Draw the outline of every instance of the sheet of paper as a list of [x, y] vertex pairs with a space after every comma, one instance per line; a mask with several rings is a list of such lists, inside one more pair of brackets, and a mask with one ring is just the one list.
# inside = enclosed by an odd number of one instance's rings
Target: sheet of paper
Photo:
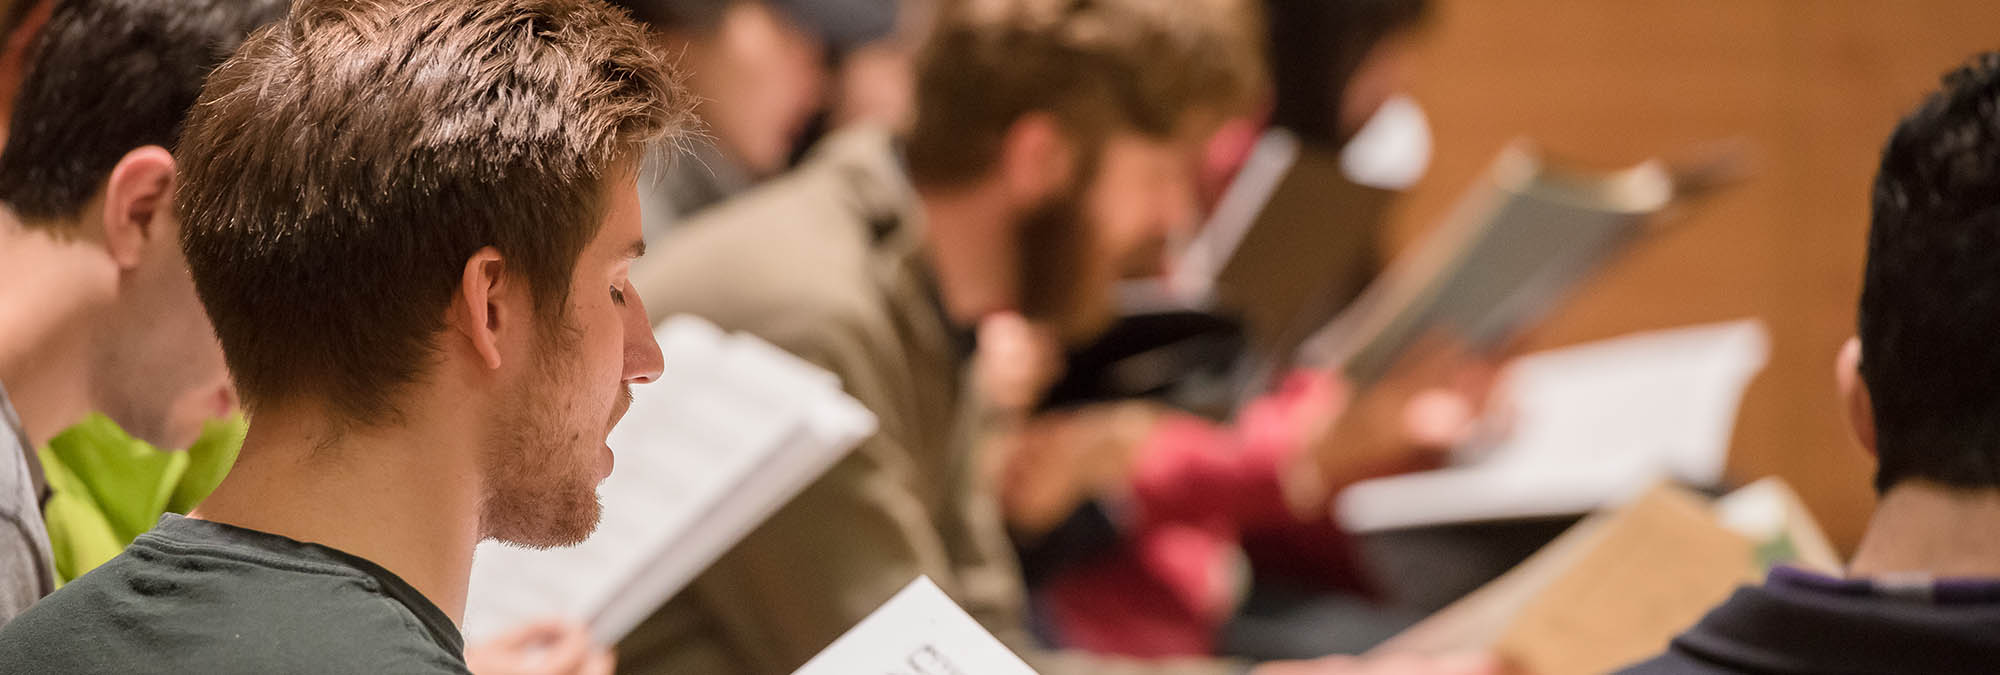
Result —
[[1721, 479], [1742, 393], [1768, 360], [1768, 336], [1760, 322], [1745, 320], [1640, 334], [1520, 358], [1499, 389], [1515, 410], [1511, 433], [1500, 441], [1462, 449], [1461, 462], [1449, 468], [1361, 482], [1342, 491], [1336, 512], [1344, 526], [1357, 533], [1426, 525], [1585, 513], [1627, 499], [1666, 476], [1694, 485], [1716, 485]]
[[475, 554], [464, 632], [473, 642], [537, 617], [566, 616], [587, 621], [599, 642], [611, 645], [874, 430], [875, 418], [841, 390], [835, 377], [754, 338], [724, 333], [695, 318], [673, 317], [655, 331], [666, 361], [663, 375], [653, 383], [633, 387], [633, 405], [608, 440], [617, 457], [614, 472], [599, 489], [603, 517], [594, 535], [576, 547], [535, 551], [487, 541]]
[[928, 578], [921, 576], [800, 668], [793, 675], [1034, 675], [1034, 671], [961, 609]]

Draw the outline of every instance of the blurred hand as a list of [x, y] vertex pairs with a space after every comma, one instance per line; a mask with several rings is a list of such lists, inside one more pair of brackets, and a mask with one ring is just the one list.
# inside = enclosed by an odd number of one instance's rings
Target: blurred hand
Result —
[[1321, 508], [1324, 497], [1353, 482], [1387, 474], [1433, 467], [1440, 464], [1450, 450], [1470, 439], [1479, 425], [1496, 378], [1497, 366], [1492, 361], [1458, 346], [1432, 340], [1414, 349], [1377, 383], [1359, 393], [1338, 377], [1318, 395], [1324, 415], [1308, 418], [1303, 437], [1309, 439], [1309, 451], [1300, 458], [1311, 465], [1301, 471], [1317, 479], [1306, 489], [1293, 491], [1294, 505], [1313, 512]]
[[1150, 434], [1160, 411], [1151, 405], [1137, 402], [1124, 402], [1033, 416], [998, 440], [1005, 458], [999, 483], [1000, 497], [1008, 523], [1016, 532], [1032, 536], [1042, 534], [1057, 525], [1087, 499], [1120, 490], [1129, 484], [1138, 449]]
[[1465, 654], [1441, 656], [1430, 656], [1410, 654], [1395, 654], [1375, 657], [1332, 656], [1309, 661], [1272, 662], [1259, 665], [1251, 670], [1251, 675], [1502, 675], [1508, 672], [1503, 661], [1490, 654]]
[[485, 643], [468, 647], [465, 653], [468, 669], [477, 675], [611, 675], [615, 665], [615, 658], [611, 651], [593, 644], [585, 626], [572, 621], [548, 619], [522, 626]]
[[974, 358], [974, 383], [986, 404], [1003, 413], [1026, 415], [1063, 371], [1065, 354], [1058, 336], [1054, 330], [1030, 321], [1015, 312], [994, 314], [982, 320], [978, 327], [978, 352]]

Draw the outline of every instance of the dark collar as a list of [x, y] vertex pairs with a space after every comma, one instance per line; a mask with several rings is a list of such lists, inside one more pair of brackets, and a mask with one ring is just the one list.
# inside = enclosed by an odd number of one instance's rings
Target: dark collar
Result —
[[2000, 579], [1964, 578], [1935, 578], [1925, 575], [1888, 576], [1873, 578], [1845, 578], [1829, 576], [1798, 568], [1780, 566], [1772, 569], [1765, 585], [1770, 587], [1855, 597], [1865, 597], [1942, 605], [1973, 605], [2000, 602]]
[[232, 550], [237, 557], [247, 556], [265, 564], [307, 561], [345, 569], [373, 580], [381, 592], [401, 604], [413, 614], [434, 642], [452, 654], [463, 658], [464, 642], [457, 625], [434, 603], [394, 573], [366, 559], [324, 545], [298, 541], [284, 536], [166, 512], [151, 531], [141, 535], [135, 546], [143, 546], [149, 541], [165, 542], [169, 546], [201, 545]]
[[[1953, 582], [1952, 602], [1911, 601], [1909, 593], [1883, 591], [1889, 585], [1879, 580], [1841, 580], [1780, 567], [1766, 585], [1739, 589], [1726, 603], [1711, 612], [1694, 628], [1674, 640], [1673, 649], [1706, 661], [1751, 671], [1837, 673], [1923, 672], [1928, 673], [1989, 672], [2000, 658], [2000, 597], [1990, 593], [1997, 582], [1989, 580], [1960, 580]], [[1969, 593], [1967, 587], [1977, 584], [1986, 589]]]

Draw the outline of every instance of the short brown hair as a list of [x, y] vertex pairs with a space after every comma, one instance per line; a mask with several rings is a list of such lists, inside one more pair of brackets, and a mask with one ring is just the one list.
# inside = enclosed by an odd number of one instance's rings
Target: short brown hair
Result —
[[481, 247], [493, 246], [505, 257], [507, 272], [526, 282], [540, 318], [562, 315], [574, 266], [602, 220], [604, 181], [664, 137], [687, 132], [690, 100], [637, 25], [597, 0], [302, 0], [284, 21], [254, 35], [208, 80], [183, 136], [178, 212], [183, 221], [182, 247], [243, 399], [250, 408], [295, 396], [322, 398], [353, 423], [396, 414], [391, 396], [425, 370], [466, 261]]
[[1228, 113], [1244, 108], [1264, 90], [1266, 78], [1256, 9], [1246, 0], [944, 0], [918, 67], [916, 122], [906, 150], [913, 179], [921, 185], [951, 185], [983, 176], [997, 159], [1002, 137], [1014, 122], [1030, 112], [1052, 113], [1079, 142], [1096, 143], [1113, 131], [1133, 131], [1157, 137], [1171, 136], [1192, 111]]

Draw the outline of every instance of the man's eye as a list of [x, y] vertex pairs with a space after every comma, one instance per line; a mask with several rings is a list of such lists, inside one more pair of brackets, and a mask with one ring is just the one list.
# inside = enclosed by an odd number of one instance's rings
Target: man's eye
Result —
[[611, 296], [615, 303], [622, 306], [626, 303], [625, 295], [621, 288], [612, 285], [611, 290]]

